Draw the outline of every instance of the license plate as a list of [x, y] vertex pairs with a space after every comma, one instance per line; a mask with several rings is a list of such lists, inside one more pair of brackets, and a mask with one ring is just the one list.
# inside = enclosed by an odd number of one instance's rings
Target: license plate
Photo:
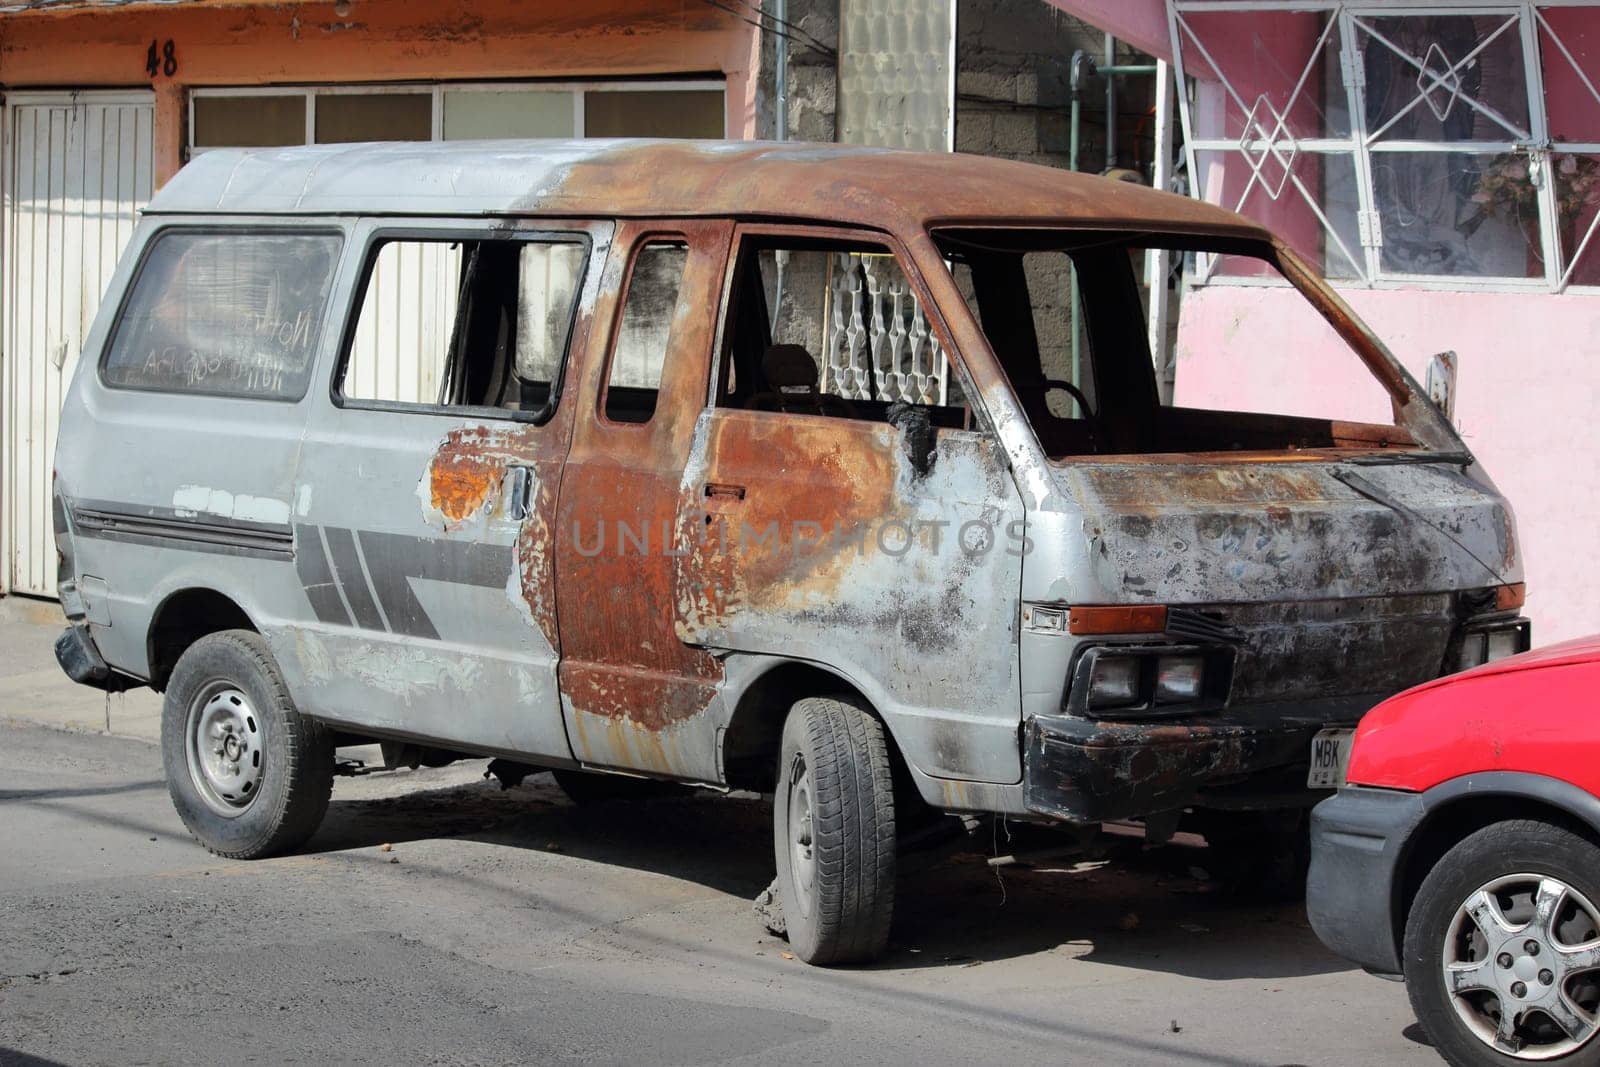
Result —
[[1310, 764], [1307, 780], [1307, 788], [1328, 789], [1340, 788], [1345, 785], [1353, 738], [1355, 731], [1351, 729], [1325, 729], [1319, 731], [1311, 741]]

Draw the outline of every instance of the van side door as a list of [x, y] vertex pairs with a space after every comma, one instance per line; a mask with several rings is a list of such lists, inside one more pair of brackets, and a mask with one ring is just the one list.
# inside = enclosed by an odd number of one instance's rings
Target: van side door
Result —
[[560, 479], [574, 420], [572, 398], [564, 396], [569, 351], [582, 351], [588, 307], [610, 238], [611, 224], [368, 220], [360, 223], [354, 239], [362, 257], [340, 346], [308, 426], [295, 487], [295, 566], [309, 611], [273, 644], [295, 673], [290, 683], [308, 710], [337, 723], [485, 751], [570, 759], [559, 712], [556, 665], [561, 650], [554, 613], [550, 539]]
[[573, 751], [581, 762], [702, 781], [717, 781], [716, 746], [722, 664], [708, 651], [685, 644], [677, 632], [673, 582], [681, 481], [697, 419], [707, 402], [710, 355], [731, 224], [723, 221], [627, 221], [620, 225], [594, 316], [595, 325], [577, 396], [582, 403], [559, 499], [557, 605], [563, 657], [560, 668], [562, 703]]
[[[846, 678], [873, 704], [911, 765], [934, 778], [1012, 784], [1022, 776], [1017, 740], [1021, 708], [1018, 644], [1026, 515], [1008, 460], [948, 339], [947, 329], [904, 247], [888, 235], [825, 227], [747, 224], [735, 236], [714, 404], [700, 416], [680, 495], [683, 524], [705, 529], [694, 550], [677, 559], [677, 629], [685, 640], [710, 648], [815, 663]], [[954, 783], [952, 805], [965, 802]]]

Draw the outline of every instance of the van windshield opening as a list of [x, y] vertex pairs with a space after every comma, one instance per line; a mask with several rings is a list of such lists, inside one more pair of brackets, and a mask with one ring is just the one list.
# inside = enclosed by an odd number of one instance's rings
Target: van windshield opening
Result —
[[[1418, 442], [1399, 417], [1411, 397], [1403, 384], [1393, 394], [1344, 334], [1277, 267], [1271, 247], [1255, 241], [1086, 231], [959, 228], [934, 234], [960, 289], [1048, 456], [1054, 459], [1107, 455], [1415, 448]], [[1174, 358], [1163, 374], [1153, 367], [1147, 322], [1151, 293], [1144, 280], [1148, 249], [1170, 252], [1166, 282], [1172, 313], [1168, 336]], [[1255, 284], [1188, 287], [1182, 282], [1200, 254], [1248, 261]]]

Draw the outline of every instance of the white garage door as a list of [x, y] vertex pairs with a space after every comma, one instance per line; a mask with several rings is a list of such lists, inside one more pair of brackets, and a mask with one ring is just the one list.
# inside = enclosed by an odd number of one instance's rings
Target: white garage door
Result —
[[84, 93], [11, 93], [5, 103], [3, 244], [0, 316], [0, 548], [5, 564], [0, 590], [55, 595], [56, 572], [50, 501], [52, 461], [63, 394], [76, 364], [80, 348], [120, 254], [133, 231], [137, 212], [151, 197], [153, 104], [149, 93]]

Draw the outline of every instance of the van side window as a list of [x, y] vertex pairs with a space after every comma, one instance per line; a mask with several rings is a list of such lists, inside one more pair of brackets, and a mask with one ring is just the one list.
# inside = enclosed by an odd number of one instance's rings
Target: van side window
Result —
[[718, 406], [889, 422], [905, 409], [923, 409], [934, 426], [962, 429], [968, 425], [967, 406], [946, 354], [901, 264], [886, 247], [874, 245], [755, 236], [742, 240], [727, 319]]
[[157, 236], [142, 263], [101, 366], [103, 381], [112, 387], [294, 401], [305, 394], [342, 241], [338, 235], [253, 232], [170, 232]]
[[503, 412], [545, 413], [563, 362], [588, 248], [580, 242], [505, 240], [462, 241], [398, 239], [380, 243], [368, 272], [340, 388], [343, 400], [435, 407], [496, 409]]
[[686, 244], [680, 241], [651, 241], [643, 246], [634, 259], [621, 318], [614, 341], [603, 409], [605, 418], [613, 422], [646, 423], [653, 418], [688, 252]]

